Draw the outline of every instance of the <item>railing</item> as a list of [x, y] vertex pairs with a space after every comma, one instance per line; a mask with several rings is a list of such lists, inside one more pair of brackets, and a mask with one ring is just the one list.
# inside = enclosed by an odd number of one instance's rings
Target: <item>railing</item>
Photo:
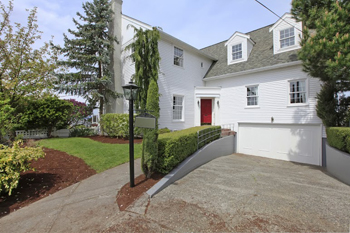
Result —
[[231, 124], [222, 124], [221, 127], [223, 129], [229, 129], [230, 131], [234, 131], [234, 123], [229, 123]]
[[221, 136], [221, 127], [218, 127], [214, 128], [209, 128], [201, 130], [197, 132], [197, 150], [199, 149], [210, 142], [220, 138]]
[[[48, 130], [46, 129], [38, 129], [34, 130], [19, 130], [15, 131], [15, 136], [23, 135], [21, 137], [24, 139], [41, 139], [49, 137], [47, 136]], [[53, 130], [52, 132], [52, 136], [57, 137], [69, 137], [69, 129], [62, 129], [60, 130]], [[9, 135], [7, 135], [7, 138], [9, 138]]]

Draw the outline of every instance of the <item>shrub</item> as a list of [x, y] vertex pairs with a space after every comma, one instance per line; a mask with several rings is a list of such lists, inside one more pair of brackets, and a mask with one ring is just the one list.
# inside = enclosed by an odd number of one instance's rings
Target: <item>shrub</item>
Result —
[[340, 150], [345, 152], [350, 153], [350, 128], [348, 127], [330, 127], [326, 129], [327, 135], [327, 141], [329, 145]]
[[[207, 129], [206, 133], [210, 133], [217, 130], [221, 128], [220, 126], [201, 126], [173, 132], [159, 135], [158, 144], [158, 151], [159, 157], [156, 170], [161, 173], [165, 174], [168, 173], [189, 156], [193, 154], [197, 150], [198, 140], [197, 132], [204, 129]], [[208, 143], [220, 137], [219, 133], [216, 137], [212, 137], [211, 140], [206, 140], [204, 143]], [[204, 131], [200, 131], [200, 135], [202, 135]], [[202, 147], [204, 145], [202, 142]]]
[[65, 100], [62, 100], [57, 97], [45, 97], [47, 98], [36, 100], [31, 100], [33, 101], [28, 100], [27, 106], [26, 106], [21, 120], [23, 125], [25, 129], [37, 129], [48, 128], [48, 137], [51, 137], [51, 134], [54, 128], [59, 129], [64, 128], [68, 126], [68, 122], [73, 106], [73, 104]]
[[21, 140], [14, 142], [12, 148], [0, 144], [0, 193], [4, 191], [10, 195], [11, 195], [13, 189], [17, 187], [20, 177], [20, 173], [31, 169], [30, 163], [33, 159], [36, 160], [39, 158], [44, 157], [44, 153], [40, 147], [29, 147], [21, 148], [22, 144]]
[[[100, 123], [101, 128], [104, 133], [111, 137], [120, 137], [125, 138], [129, 136], [129, 114], [119, 114], [109, 113], [101, 116]], [[139, 128], [135, 127], [134, 132], [135, 135], [140, 135], [140, 131], [141, 132]]]
[[163, 128], [158, 130], [158, 134], [170, 133], [171, 131], [171, 130], [167, 128]]
[[94, 129], [90, 128], [87, 127], [83, 125], [78, 125], [80, 126], [76, 126], [70, 130], [70, 137], [78, 137], [91, 136], [95, 135], [95, 133]]
[[[155, 170], [156, 164], [158, 157], [158, 127], [157, 123], [154, 129], [145, 129], [144, 132], [141, 162], [141, 167], [143, 172], [147, 178], [150, 178], [152, 174]], [[148, 90], [146, 108], [149, 112], [150, 110], [154, 116], [158, 119], [159, 117], [159, 91], [157, 82], [155, 80], [151, 80]]]

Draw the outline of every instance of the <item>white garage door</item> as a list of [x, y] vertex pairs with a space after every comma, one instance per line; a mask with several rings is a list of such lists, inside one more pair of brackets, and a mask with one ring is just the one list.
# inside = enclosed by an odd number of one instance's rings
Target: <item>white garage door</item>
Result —
[[240, 153], [253, 155], [296, 162], [317, 165], [321, 165], [321, 126], [319, 125], [280, 124], [264, 124], [244, 123], [240, 123], [238, 133], [238, 152]]

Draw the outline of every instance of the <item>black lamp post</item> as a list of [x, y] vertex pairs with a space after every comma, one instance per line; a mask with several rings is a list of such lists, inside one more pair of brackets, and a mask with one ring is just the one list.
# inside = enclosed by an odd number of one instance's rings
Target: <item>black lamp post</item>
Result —
[[131, 81], [129, 84], [122, 86], [124, 92], [124, 96], [128, 101], [129, 99], [129, 157], [130, 177], [130, 187], [134, 187], [135, 186], [134, 181], [134, 139], [133, 110], [133, 101], [137, 98], [138, 86]]

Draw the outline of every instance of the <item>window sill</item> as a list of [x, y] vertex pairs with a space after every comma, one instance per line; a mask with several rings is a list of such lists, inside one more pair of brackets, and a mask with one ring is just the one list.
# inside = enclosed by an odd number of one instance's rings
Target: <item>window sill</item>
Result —
[[230, 65], [243, 62], [247, 61], [247, 59], [241, 58], [240, 59], [230, 60], [228, 63], [228, 65]]
[[294, 104], [288, 104], [287, 107], [305, 107], [309, 106], [309, 103], [298, 103]]
[[245, 109], [258, 109], [261, 107], [259, 106], [245, 106]]

